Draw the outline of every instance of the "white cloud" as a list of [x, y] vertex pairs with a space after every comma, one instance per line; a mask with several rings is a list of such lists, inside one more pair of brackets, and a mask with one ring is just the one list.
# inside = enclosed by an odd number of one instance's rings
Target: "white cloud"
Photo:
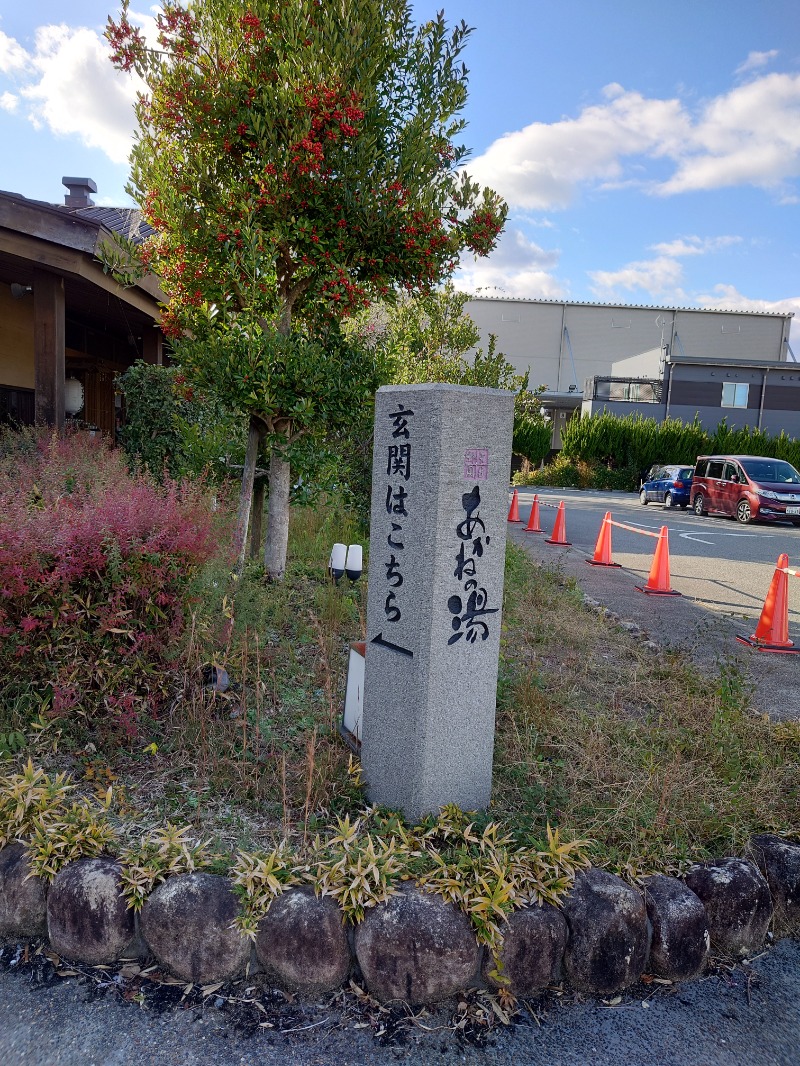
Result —
[[37, 30], [31, 62], [36, 72], [36, 79], [21, 90], [21, 94], [30, 104], [29, 118], [36, 124], [46, 125], [56, 134], [77, 136], [89, 147], [100, 148], [115, 163], [125, 163], [130, 151], [134, 121], [133, 107], [136, 90], [133, 78], [119, 74], [109, 62], [107, 44], [93, 31], [85, 28], [73, 29], [63, 25], [42, 27]]
[[701, 238], [697, 236], [689, 236], [668, 242], [658, 243], [649, 247], [653, 251], [662, 255], [674, 257], [680, 257], [707, 254], [742, 242], [742, 237], [730, 235], [707, 238]]
[[518, 229], [511, 229], [504, 232], [494, 253], [489, 258], [473, 260], [469, 255], [462, 257], [460, 270], [453, 280], [457, 288], [472, 292], [491, 290], [501, 290], [505, 295], [532, 298], [560, 298], [566, 295], [563, 285], [550, 273], [557, 265], [560, 258], [560, 251], [544, 249], [530, 240]]
[[724, 235], [704, 238], [694, 235], [690, 235], [672, 240], [651, 245], [648, 250], [657, 253], [653, 258], [630, 262], [617, 270], [598, 270], [589, 272], [592, 290], [599, 299], [613, 299], [621, 292], [644, 291], [653, 299], [668, 299], [675, 302], [688, 299], [683, 289], [684, 273], [680, 258], [709, 254], [742, 242], [742, 237], [734, 235]]
[[0, 95], [0, 108], [10, 111], [18, 108], [20, 99], [27, 104], [26, 116], [36, 128], [46, 127], [58, 136], [75, 136], [87, 147], [99, 148], [115, 163], [126, 163], [130, 151], [135, 121], [133, 107], [139, 82], [134, 76], [117, 72], [110, 62], [108, 43], [92, 29], [70, 27], [64, 24], [42, 26], [37, 29], [32, 50], [27, 52], [16, 40], [0, 32], [0, 70], [15, 79], [19, 91]]
[[567, 208], [581, 184], [600, 181], [617, 181], [623, 177], [623, 158], [644, 153], [660, 155], [676, 152], [689, 133], [689, 122], [677, 100], [647, 100], [638, 93], [625, 92], [619, 85], [610, 85], [604, 91], [608, 103], [585, 108], [577, 119], [564, 119], [553, 124], [534, 123], [517, 132], [508, 134], [493, 143], [485, 153], [471, 162], [469, 169], [472, 176], [497, 190], [514, 206], [535, 210]]
[[7, 74], [14, 74], [25, 71], [30, 62], [30, 57], [23, 47], [13, 38], [0, 31], [0, 72]]
[[746, 59], [735, 71], [736, 74], [743, 74], [763, 67], [779, 54], [777, 49], [765, 51], [754, 51], [750, 52]]
[[[578, 116], [551, 123], [535, 123], [503, 136], [472, 162], [468, 170], [479, 181], [498, 190], [515, 208], [539, 211], [567, 208], [582, 187], [612, 190], [633, 185], [662, 196], [735, 185], [752, 185], [776, 191], [784, 202], [791, 202], [794, 194], [785, 184], [800, 175], [800, 75], [774, 73], [759, 77], [718, 96], [693, 113], [679, 99], [650, 99], [612, 83], [603, 90], [604, 101], [583, 109]], [[671, 166], [672, 173], [662, 178], [664, 162]]]
[[620, 291], [625, 292], [643, 290], [654, 298], [678, 300], [685, 297], [681, 288], [683, 277], [683, 267], [678, 259], [667, 255], [661, 255], [648, 260], [634, 261], [615, 271], [596, 270], [589, 273], [592, 290], [600, 300], [614, 299]]
[[747, 297], [737, 291], [734, 285], [718, 284], [713, 287], [713, 294], [702, 294], [697, 297], [697, 303], [705, 308], [714, 309], [748, 310], [770, 312], [793, 312], [800, 317], [800, 296], [771, 301]]
[[663, 195], [741, 185], [751, 185], [772, 188], [800, 175], [800, 75], [771, 74], [739, 87], [711, 102], [693, 128], [691, 138], [673, 176], [658, 186], [657, 191]]

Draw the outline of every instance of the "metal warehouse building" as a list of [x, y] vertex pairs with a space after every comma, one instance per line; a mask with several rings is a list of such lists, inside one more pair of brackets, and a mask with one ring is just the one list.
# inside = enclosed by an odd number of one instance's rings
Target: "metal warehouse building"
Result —
[[788, 341], [792, 313], [769, 313], [478, 297], [467, 302], [466, 309], [479, 328], [485, 346], [491, 333], [497, 336], [498, 346], [519, 373], [528, 372], [531, 389], [545, 384], [543, 403], [554, 417], [553, 447], [560, 447], [560, 431], [568, 418], [579, 410], [591, 414], [605, 410], [622, 416], [634, 412], [660, 420], [673, 416], [690, 422], [696, 415], [709, 430], [726, 417], [730, 425], [758, 427], [774, 435], [784, 430], [791, 436], [800, 436], [800, 363], [796, 363]]

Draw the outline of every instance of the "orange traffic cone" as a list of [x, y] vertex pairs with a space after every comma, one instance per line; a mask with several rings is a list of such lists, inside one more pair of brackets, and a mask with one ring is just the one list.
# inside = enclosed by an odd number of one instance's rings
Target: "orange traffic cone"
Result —
[[519, 515], [518, 494], [518, 490], [514, 489], [507, 521], [519, 523], [521, 519]]
[[652, 566], [647, 583], [644, 587], [635, 586], [638, 591], [655, 595], [682, 595], [670, 588], [669, 550], [668, 543], [668, 530], [667, 526], [662, 526], [658, 539]]
[[611, 518], [611, 512], [607, 512], [604, 517], [597, 540], [593, 558], [585, 560], [591, 565], [613, 567], [618, 567], [621, 565], [612, 561], [612, 546], [611, 533], [612, 529]]
[[570, 546], [571, 542], [566, 541], [565, 514], [565, 505], [563, 500], [559, 502], [553, 532], [551, 538], [546, 538], [546, 543], [563, 546]]
[[525, 528], [526, 532], [540, 533], [543, 532], [540, 523], [539, 505], [538, 494], [534, 494], [532, 506], [528, 522]]
[[800, 651], [788, 637], [788, 554], [781, 554], [778, 559], [775, 570], [755, 632], [749, 639], [737, 635], [737, 640], [759, 650], [775, 652], [796, 652]]

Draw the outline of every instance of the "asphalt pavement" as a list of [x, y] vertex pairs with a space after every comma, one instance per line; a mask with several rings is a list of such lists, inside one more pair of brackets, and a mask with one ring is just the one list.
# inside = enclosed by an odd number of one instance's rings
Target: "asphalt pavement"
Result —
[[382, 1066], [400, 1061], [414, 1066], [463, 1063], [485, 1066], [707, 1066], [800, 1066], [800, 942], [786, 939], [747, 965], [729, 968], [681, 986], [639, 985], [630, 993], [604, 1002], [575, 996], [526, 1003], [515, 1025], [494, 1029], [479, 1044], [480, 1033], [452, 1030], [455, 1002], [435, 1012], [416, 1012], [416, 1021], [387, 1028], [385, 1021], [351, 1020], [346, 1026], [326, 1002], [305, 1004], [300, 1021], [296, 1004], [286, 1032], [244, 1025], [209, 996], [204, 1007], [176, 1007], [160, 1012], [125, 1001], [111, 980], [104, 995], [91, 983], [70, 978], [46, 987], [37, 986], [30, 973], [0, 971], [0, 1061], [5, 1066], [287, 1066]]
[[[758, 619], [780, 553], [788, 554], [790, 567], [800, 568], [800, 530], [787, 523], [753, 523], [743, 526], [723, 516], [696, 516], [691, 510], [666, 509], [657, 504], [640, 505], [638, 494], [632, 493], [545, 489], [539, 491], [541, 523], [547, 537], [551, 534], [558, 501], [565, 501], [567, 539], [580, 551], [592, 555], [604, 514], [610, 510], [613, 521], [644, 530], [642, 534], [617, 526], [612, 527], [613, 558], [642, 581], [646, 581], [652, 561], [656, 535], [664, 525], [669, 530], [669, 553], [672, 587], [712, 611], [739, 619]], [[800, 580], [789, 580], [789, 620], [800, 628]], [[520, 514], [526, 524], [535, 490], [522, 488], [519, 492]]]

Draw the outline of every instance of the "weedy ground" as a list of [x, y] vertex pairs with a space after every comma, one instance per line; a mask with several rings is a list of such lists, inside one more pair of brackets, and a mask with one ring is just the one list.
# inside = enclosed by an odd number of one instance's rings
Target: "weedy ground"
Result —
[[[652, 870], [678, 870], [693, 858], [739, 851], [752, 831], [798, 832], [800, 825], [800, 726], [770, 723], [751, 712], [746, 681], [722, 662], [715, 677], [701, 676], [680, 655], [655, 654], [622, 629], [584, 607], [579, 591], [556, 572], [538, 568], [515, 545], [509, 545], [499, 683], [493, 801], [488, 816], [509, 828], [545, 840], [548, 823], [568, 839], [589, 839], [592, 861], [633, 877]], [[258, 565], [251, 562], [237, 586], [223, 565], [207, 567], [196, 590], [198, 606], [174, 680], [174, 697], [158, 720], [142, 722], [139, 735], [129, 744], [110, 743], [74, 721], [39, 718], [33, 698], [0, 708], [0, 736], [16, 737], [0, 761], [0, 776], [29, 757], [49, 771], [67, 771], [84, 794], [113, 792], [110, 813], [123, 841], [133, 842], [167, 820], [187, 826], [217, 851], [270, 849], [285, 837], [298, 844], [363, 806], [363, 795], [338, 732], [350, 642], [363, 638], [367, 582], [333, 584], [325, 571], [331, 544], [360, 540], [356, 526], [332, 506], [296, 509], [292, 519], [289, 567], [283, 584], [268, 583]], [[220, 693], [208, 684], [212, 666], [225, 667], [232, 684]]]

